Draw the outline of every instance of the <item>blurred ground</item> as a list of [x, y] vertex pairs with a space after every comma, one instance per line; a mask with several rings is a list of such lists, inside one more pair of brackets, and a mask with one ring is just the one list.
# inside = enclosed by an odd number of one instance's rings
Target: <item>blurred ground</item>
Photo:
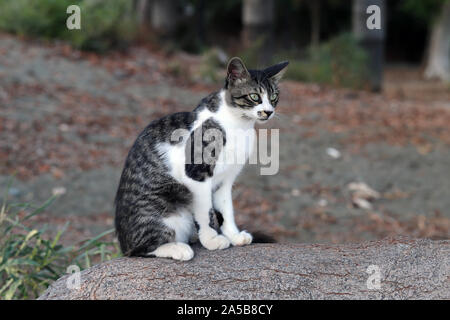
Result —
[[[390, 235], [407, 235], [437, 239], [448, 239], [450, 235], [450, 90], [448, 86], [422, 81], [417, 70], [404, 66], [387, 70], [386, 89], [383, 95], [284, 81], [278, 117], [269, 128], [280, 128], [280, 172], [274, 176], [259, 176], [259, 167], [249, 166], [240, 177], [234, 192], [237, 221], [251, 229], [273, 234], [280, 241], [321, 242], [344, 242], [377, 239]], [[125, 55], [116, 53], [105, 56], [81, 53], [59, 44], [51, 45], [27, 42], [10, 36], [0, 35], [0, 184], [2, 192], [11, 174], [17, 173], [10, 195], [13, 201], [43, 202], [55, 192], [63, 193], [38, 221], [56, 228], [70, 220], [65, 242], [81, 240], [113, 226], [113, 201], [124, 159], [138, 133], [153, 119], [172, 112], [192, 110], [201, 98], [219, 86], [183, 81], [183, 74], [174, 77], [164, 56], [144, 48], [135, 48]], [[363, 182], [378, 192], [380, 197], [361, 204], [348, 185], [353, 182]], [[177, 60], [194, 65], [198, 59], [179, 56]]]

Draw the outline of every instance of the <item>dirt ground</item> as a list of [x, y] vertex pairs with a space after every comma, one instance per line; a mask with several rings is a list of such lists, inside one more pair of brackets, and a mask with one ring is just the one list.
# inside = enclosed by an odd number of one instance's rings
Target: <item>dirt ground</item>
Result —
[[[267, 128], [280, 130], [280, 166], [277, 175], [260, 176], [260, 167], [254, 165], [247, 167], [239, 178], [234, 191], [237, 221], [250, 230], [258, 230], [272, 235], [279, 241], [304, 242], [354, 242], [394, 235], [448, 239], [450, 234], [450, 90], [448, 86], [421, 80], [418, 71], [409, 67], [395, 67], [387, 70], [384, 94], [379, 94], [287, 81], [283, 82], [277, 116]], [[48, 210], [35, 219], [41, 223], [48, 223], [53, 230], [71, 222], [63, 241], [72, 243], [113, 227], [113, 201], [124, 159], [138, 133], [153, 119], [172, 112], [192, 110], [201, 98], [220, 87], [216, 85], [186, 82], [169, 72], [167, 60], [162, 54], [143, 48], [135, 48], [126, 54], [115, 53], [105, 56], [81, 53], [61, 44], [50, 45], [27, 41], [0, 34], [0, 187], [2, 194], [11, 175], [15, 173], [14, 185], [9, 191], [10, 201], [43, 202], [54, 193], [62, 194]], [[348, 187], [353, 182], [364, 183], [379, 194], [361, 202], [357, 191]]]

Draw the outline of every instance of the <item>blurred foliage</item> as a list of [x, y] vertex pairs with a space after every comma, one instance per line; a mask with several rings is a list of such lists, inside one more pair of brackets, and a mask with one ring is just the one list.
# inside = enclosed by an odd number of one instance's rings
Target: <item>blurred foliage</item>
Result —
[[222, 72], [225, 68], [228, 58], [226, 54], [221, 49], [217, 48], [213, 48], [206, 51], [202, 56], [202, 63], [200, 66], [199, 75], [202, 81], [205, 81], [209, 83], [217, 83], [223, 80], [224, 76]]
[[82, 13], [82, 28], [83, 32], [71, 32], [71, 40], [74, 45], [81, 49], [99, 51], [104, 51], [113, 48], [125, 48], [134, 40], [137, 35], [138, 26], [132, 10], [132, 1], [126, 0], [111, 0], [105, 1], [83, 0], [80, 6]]
[[277, 55], [279, 61], [284, 60], [288, 57], [291, 62], [285, 74], [285, 78], [295, 80], [309, 82], [316, 82], [354, 88], [364, 88], [367, 84], [368, 75], [367, 64], [367, 56], [364, 50], [358, 46], [357, 42], [350, 33], [344, 33], [324, 43], [317, 47], [310, 47], [304, 59], [300, 59], [294, 54], [287, 52]]
[[183, 13], [171, 44], [173, 50], [181, 50], [193, 53], [203, 53], [209, 50], [209, 45], [215, 43], [215, 35], [220, 34], [239, 34], [241, 27], [241, 6], [242, 0], [213, 1], [203, 0], [179, 0], [178, 3]]
[[401, 4], [403, 11], [408, 13], [419, 19], [423, 22], [427, 24], [431, 22], [436, 16], [440, 11], [444, 2], [449, 0], [404, 0]]
[[[104, 51], [113, 48], [124, 48], [137, 36], [137, 25], [132, 12], [132, 1], [124, 0], [111, 0], [107, 1], [89, 0], [41, 0], [37, 1], [31, 0], [0, 0], [0, 29], [13, 33], [47, 39], [55, 38], [68, 41], [76, 48], [87, 50]], [[80, 6], [81, 12], [81, 30], [67, 30], [66, 21], [69, 16], [66, 12], [67, 7], [73, 4]]]
[[66, 12], [67, 7], [75, 2], [71, 0], [42, 0], [38, 1], [28, 0], [0, 0], [0, 28], [6, 31], [16, 33], [22, 35], [28, 35], [46, 38], [67, 38], [69, 30], [66, 27], [66, 20], [68, 16]]
[[262, 50], [264, 50], [264, 46], [266, 43], [266, 36], [262, 35], [250, 43], [252, 44], [237, 54], [245, 63], [247, 67], [251, 69], [256, 68], [258, 67]]
[[197, 13], [199, 11], [201, 6], [204, 5], [204, 11], [205, 25], [217, 25], [220, 29], [221, 25], [224, 28], [233, 28], [233, 24], [237, 24], [234, 22], [238, 21], [238, 29], [240, 26], [240, 20], [241, 8], [242, 0], [213, 1], [203, 0], [183, 0], [184, 5], [191, 5], [196, 8]]
[[9, 190], [9, 185], [5, 193], [0, 211], [0, 299], [8, 300], [13, 299], [35, 299], [53, 282], [66, 273], [66, 268], [70, 265], [76, 265], [81, 269], [91, 267], [92, 261], [99, 262], [109, 260], [120, 255], [117, 243], [101, 241], [106, 236], [114, 231], [109, 230], [93, 238], [82, 242], [76, 246], [64, 246], [58, 243], [68, 224], [54, 236], [50, 236], [45, 226], [40, 229], [29, 227], [30, 218], [41, 213], [55, 200], [54, 196], [40, 206], [36, 206], [26, 203], [8, 203], [7, 198]]
[[[137, 14], [133, 8], [133, 0], [0, 0], [0, 29], [17, 34], [48, 39], [59, 39], [67, 41], [78, 49], [102, 52], [110, 49], [127, 48], [138, 36], [138, 32], [146, 29], [138, 27]], [[298, 58], [311, 42], [311, 0], [285, 0], [275, 1], [273, 30], [275, 36], [270, 41], [270, 52], [290, 53], [293, 57], [288, 76], [294, 79], [306, 81], [317, 81], [352, 87], [359, 83], [359, 79], [365, 79], [365, 70], [357, 70], [364, 59], [361, 50], [355, 49], [356, 45], [350, 36], [335, 36], [351, 29], [352, 1], [324, 0], [320, 2], [320, 39], [327, 42], [306, 52], [304, 60]], [[170, 36], [162, 37], [142, 32], [140, 38], [149, 42], [155, 37], [159, 47], [169, 54], [180, 50], [204, 55], [204, 67], [200, 72], [201, 76], [212, 81], [217, 77], [213, 60], [209, 62], [209, 49], [219, 47], [229, 52], [237, 53], [252, 66], [259, 66], [258, 62], [265, 45], [264, 34], [253, 41], [253, 45], [240, 52], [242, 45], [240, 37], [243, 25], [241, 19], [243, 0], [211, 1], [205, 0], [177, 0], [179, 19], [176, 30]], [[387, 0], [389, 26], [386, 39], [387, 57], [392, 60], [420, 62], [425, 51], [429, 27], [446, 0]], [[67, 15], [66, 10], [70, 4], [78, 4], [81, 9], [81, 30], [67, 30], [66, 25]], [[182, 73], [181, 68], [175, 64], [169, 67], [174, 73]]]

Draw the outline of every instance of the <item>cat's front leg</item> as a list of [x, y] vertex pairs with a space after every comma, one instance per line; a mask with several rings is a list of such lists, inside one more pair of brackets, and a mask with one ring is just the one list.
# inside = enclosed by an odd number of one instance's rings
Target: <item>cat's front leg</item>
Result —
[[235, 246], [241, 246], [246, 245], [251, 243], [253, 239], [250, 233], [246, 231], [239, 231], [239, 230], [235, 223], [233, 206], [232, 199], [232, 182], [230, 181], [222, 184], [222, 186], [214, 193], [213, 198], [214, 208], [219, 211], [220, 211], [223, 217], [223, 223], [221, 227], [222, 232], [231, 242]]
[[202, 245], [206, 248], [210, 250], [224, 249], [230, 246], [230, 241], [224, 236], [217, 233], [210, 225], [210, 215], [212, 211], [212, 199], [210, 183], [202, 182], [195, 187], [193, 207], [194, 218], [198, 225], [198, 237]]

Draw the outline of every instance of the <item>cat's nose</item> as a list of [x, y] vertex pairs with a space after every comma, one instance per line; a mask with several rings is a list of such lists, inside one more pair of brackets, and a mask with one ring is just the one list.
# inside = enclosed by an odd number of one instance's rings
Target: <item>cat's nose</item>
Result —
[[274, 111], [264, 111], [264, 112], [267, 116], [267, 118], [269, 118], [273, 112]]

